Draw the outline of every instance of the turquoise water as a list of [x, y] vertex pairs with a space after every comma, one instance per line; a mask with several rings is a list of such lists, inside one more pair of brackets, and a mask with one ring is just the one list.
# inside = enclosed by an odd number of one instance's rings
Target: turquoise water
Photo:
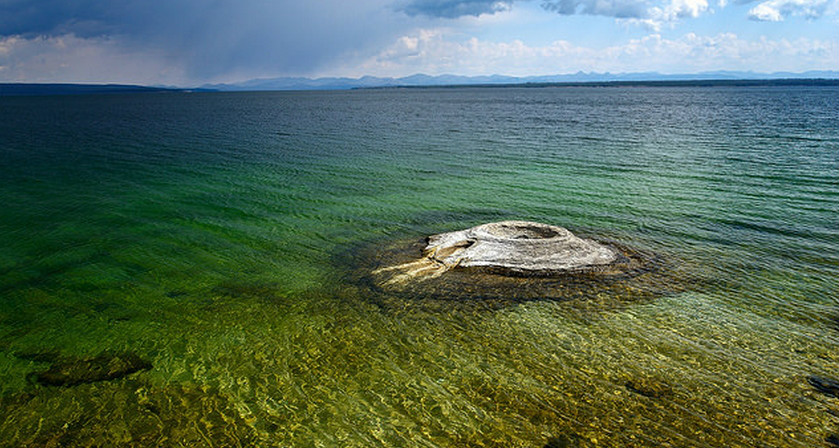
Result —
[[[283, 93], [216, 93], [0, 98], [0, 443], [4, 446], [342, 446], [539, 447], [548, 446], [801, 447], [829, 446], [826, 437], [839, 433], [839, 402], [808, 385], [807, 376], [839, 377], [839, 291], [839, 92], [834, 88], [623, 88], [440, 89]], [[491, 305], [475, 300], [447, 300], [444, 294], [390, 296], [356, 279], [375, 264], [376, 251], [433, 234], [502, 219], [528, 219], [563, 226], [580, 235], [619, 242], [660, 256], [667, 273], [643, 279], [646, 294], [591, 288], [562, 300], [513, 300]], [[48, 384], [43, 378], [54, 372], [81, 372], [82, 379]]]

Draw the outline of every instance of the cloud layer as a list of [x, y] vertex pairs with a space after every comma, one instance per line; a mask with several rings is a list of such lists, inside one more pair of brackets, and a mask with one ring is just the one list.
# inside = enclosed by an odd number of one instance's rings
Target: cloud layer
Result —
[[[185, 85], [277, 76], [362, 75], [405, 75], [413, 72], [475, 74], [503, 73], [524, 75], [578, 71], [689, 71], [697, 69], [749, 69], [775, 71], [786, 68], [796, 70], [836, 68], [835, 33], [825, 33], [822, 39], [783, 39], [777, 36], [758, 41], [739, 38], [722, 28], [708, 36], [675, 35], [678, 24], [698, 18], [737, 10], [742, 23], [775, 22], [787, 19], [814, 20], [835, 13], [837, 0], [736, 0], [729, 7], [726, 0], [716, 0], [716, 13], [708, 0], [358, 0], [351, 2], [333, 0], [127, 0], [0, 0], [0, 81], [55, 82], [60, 81], [125, 82]], [[565, 37], [550, 46], [527, 44], [531, 25], [523, 17], [557, 29], [541, 29], [542, 36], [557, 32]], [[611, 35], [615, 29], [632, 30], [606, 47], [587, 44], [586, 39], [600, 34]], [[598, 28], [566, 32], [565, 23], [595, 23]], [[492, 34], [493, 26], [505, 25], [505, 35]], [[795, 42], [801, 48], [785, 49], [783, 42]], [[751, 47], [767, 53], [764, 58], [756, 57]], [[641, 38], [649, 29], [658, 33]]]
[[816, 19], [824, 15], [828, 7], [828, 0], [769, 0], [759, 4], [750, 10], [748, 14], [750, 19], [760, 21], [778, 22], [789, 16], [802, 16], [811, 19]]
[[805, 60], [814, 69], [831, 69], [828, 61], [839, 60], [839, 42], [808, 39], [749, 40], [741, 38], [731, 32], [705, 37], [690, 33], [671, 39], [655, 34], [604, 48], [594, 48], [576, 45], [568, 41], [557, 41], [545, 46], [530, 46], [521, 41], [501, 42], [488, 42], [473, 38], [463, 42], [453, 41], [440, 32], [426, 30], [412, 36], [403, 36], [376, 57], [364, 62], [362, 70], [397, 76], [424, 70], [433, 73], [456, 73], [468, 75], [499, 73], [522, 76], [536, 73], [541, 74], [567, 73], [579, 71], [596, 72], [631, 72], [658, 71], [664, 73], [688, 73], [717, 70], [751, 70], [767, 72], [800, 70], [799, 65]]
[[[710, 9], [708, 0], [541, 0], [541, 5], [545, 10], [564, 15], [591, 15], [611, 17], [658, 28], [665, 23], [671, 23], [681, 19], [698, 17]], [[409, 0], [400, 5], [398, 9], [412, 16], [424, 15], [429, 17], [454, 18], [465, 16], [477, 16], [507, 11], [513, 7], [514, 0]], [[766, 0], [747, 12], [750, 19], [761, 21], [781, 21], [788, 16], [801, 16], [811, 19], [820, 18], [827, 9], [829, 0]], [[727, 0], [719, 0], [720, 7], [725, 7]], [[743, 0], [737, 3], [749, 3], [754, 0]]]
[[0, 38], [0, 82], [118, 82], [125, 83], [186, 85], [192, 82], [181, 62], [164, 52], [141, 48], [128, 48], [117, 40], [106, 37], [81, 38], [73, 35], [25, 37], [17, 36]]
[[479, 16], [483, 14], [493, 14], [502, 11], [509, 10], [512, 6], [513, 1], [485, 0], [411, 0], [409, 2], [399, 5], [397, 9], [411, 16], [423, 15], [425, 16], [443, 18], [456, 18], [464, 16]]
[[641, 18], [645, 16], [648, 8], [648, 2], [641, 0], [544, 0], [542, 6], [547, 10], [564, 15], [584, 14], [589, 15], [599, 15], [620, 18]]

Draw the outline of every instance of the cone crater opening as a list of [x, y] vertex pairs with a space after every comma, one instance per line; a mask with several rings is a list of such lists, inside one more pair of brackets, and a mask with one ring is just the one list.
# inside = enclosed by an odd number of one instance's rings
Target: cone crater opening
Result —
[[485, 230], [489, 234], [495, 237], [505, 239], [528, 240], [549, 239], [563, 236], [560, 232], [548, 226], [524, 224], [499, 224], [495, 225], [488, 225]]

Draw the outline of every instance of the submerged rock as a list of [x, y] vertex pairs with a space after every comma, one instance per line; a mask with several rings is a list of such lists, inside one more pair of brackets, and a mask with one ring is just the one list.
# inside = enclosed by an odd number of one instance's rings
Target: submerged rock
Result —
[[550, 438], [542, 448], [574, 448], [580, 446], [580, 437], [575, 434], [562, 434], [555, 437]]
[[132, 353], [114, 353], [106, 352], [92, 358], [77, 358], [61, 357], [51, 360], [52, 364], [48, 370], [31, 373], [29, 378], [43, 385], [68, 387], [88, 383], [117, 379], [139, 371], [153, 368], [151, 363]]
[[625, 382], [625, 386], [629, 391], [650, 398], [661, 398], [672, 394], [673, 390], [669, 385], [651, 378], [634, 378]]
[[834, 379], [815, 375], [812, 375], [807, 378], [809, 384], [821, 393], [830, 396], [839, 398], [839, 381]]

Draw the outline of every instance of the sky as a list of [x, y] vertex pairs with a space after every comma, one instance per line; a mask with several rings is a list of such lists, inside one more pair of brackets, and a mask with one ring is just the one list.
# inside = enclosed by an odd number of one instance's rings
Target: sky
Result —
[[723, 70], [769, 73], [779, 71], [839, 70], [839, 0], [38, 0], [0, 0], [0, 82], [101, 82], [183, 86], [277, 77], [397, 77], [415, 74], [500, 75], [523, 76], [585, 72], [686, 74]]

